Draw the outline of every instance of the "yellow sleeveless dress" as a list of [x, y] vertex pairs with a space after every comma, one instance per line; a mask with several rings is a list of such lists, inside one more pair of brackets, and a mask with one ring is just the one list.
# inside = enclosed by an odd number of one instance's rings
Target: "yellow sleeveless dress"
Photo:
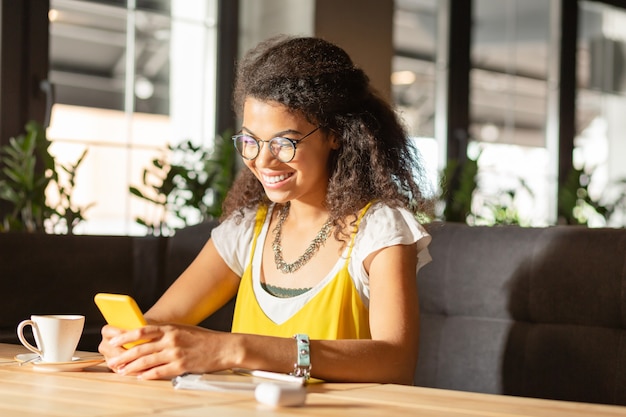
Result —
[[[307, 334], [312, 339], [323, 339], [327, 340], [344, 339], [371, 339], [369, 324], [369, 313], [362, 300], [348, 272], [348, 265], [354, 242], [356, 232], [352, 235], [347, 257], [343, 266], [335, 276], [314, 296], [299, 310], [285, 321], [279, 324], [271, 320], [264, 312], [259, 304], [254, 292], [252, 273], [252, 262], [258, 238], [261, 232], [268, 211], [267, 207], [261, 206], [257, 212], [250, 261], [242, 276], [237, 296], [232, 327], [232, 332], [285, 337], [291, 337], [295, 334], [302, 333]], [[363, 215], [369, 206], [360, 213], [357, 223], [357, 227]]]

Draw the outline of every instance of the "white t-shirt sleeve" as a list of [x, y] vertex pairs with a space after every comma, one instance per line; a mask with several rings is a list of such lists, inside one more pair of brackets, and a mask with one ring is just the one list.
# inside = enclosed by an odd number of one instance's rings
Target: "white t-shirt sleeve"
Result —
[[[421, 250], [426, 249], [431, 240], [430, 236], [422, 225], [417, 221], [412, 213], [405, 209], [399, 208], [393, 208], [380, 204], [372, 207], [364, 216], [359, 226], [359, 232], [356, 238], [354, 250], [363, 255], [363, 259], [372, 253], [386, 247], [401, 244], [409, 245], [418, 242], [418, 254]], [[429, 255], [428, 258], [424, 259], [425, 263], [431, 260]]]
[[249, 209], [244, 211], [244, 217], [237, 223], [232, 216], [228, 218], [212, 230], [211, 236], [214, 245], [219, 254], [233, 272], [241, 277], [249, 261], [251, 247], [256, 217], [256, 210]]
[[353, 277], [355, 284], [364, 297], [369, 301], [369, 278], [363, 264], [364, 260], [371, 254], [386, 247], [401, 244], [408, 245], [417, 242], [418, 258], [417, 271], [432, 260], [428, 250], [431, 237], [425, 229], [417, 220], [413, 214], [406, 209], [389, 207], [382, 204], [375, 204], [366, 213], [360, 223], [353, 250], [350, 266], [350, 272]]

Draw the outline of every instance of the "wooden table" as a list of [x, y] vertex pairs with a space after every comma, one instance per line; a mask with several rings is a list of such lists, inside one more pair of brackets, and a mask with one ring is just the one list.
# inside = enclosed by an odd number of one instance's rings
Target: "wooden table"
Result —
[[135, 378], [116, 375], [100, 365], [78, 372], [42, 372], [27, 364], [21, 366], [13, 359], [16, 354], [28, 352], [21, 346], [0, 343], [0, 417], [89, 416], [135, 417], [140, 416], [221, 416], [227, 417], [248, 416], [346, 416], [357, 415], [361, 417], [375, 416], [466, 417], [517, 417], [526, 416], [549, 417], [595, 417], [626, 416], [626, 407], [523, 398], [394, 385], [368, 384], [318, 384], [309, 386], [305, 406], [289, 408], [273, 408], [256, 403], [252, 393], [174, 390], [170, 381], [140, 381]]

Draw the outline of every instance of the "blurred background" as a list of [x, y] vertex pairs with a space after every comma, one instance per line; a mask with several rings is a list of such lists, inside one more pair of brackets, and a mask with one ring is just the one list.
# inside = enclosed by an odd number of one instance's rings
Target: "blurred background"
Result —
[[[626, 223], [623, 204], [626, 173], [626, 1], [506, 0], [128, 0], [34, 0], [25, 5], [2, 5], [1, 145], [23, 130], [25, 120], [42, 113], [49, 122], [50, 151], [59, 163], [72, 164], [87, 150], [77, 173], [72, 197], [76, 205], [91, 205], [73, 232], [80, 234], [143, 235], [148, 229], [135, 219], [163, 219], [162, 208], [129, 192], [130, 186], [146, 190], [144, 171], [158, 157], [177, 158], [171, 148], [184, 142], [211, 149], [220, 135], [238, 128], [230, 107], [233, 65], [237, 57], [260, 40], [279, 33], [322, 36], [343, 46], [371, 77], [377, 88], [395, 104], [422, 156], [429, 184], [425, 189], [430, 197], [439, 201], [435, 217], [446, 219], [444, 188], [458, 188], [465, 168], [471, 175], [469, 210], [448, 219], [488, 225], [506, 223], [540, 227], [563, 222], [622, 228]], [[203, 219], [191, 211], [186, 220], [169, 216], [174, 228]], [[32, 90], [32, 79], [37, 79], [37, 90], [30, 102], [19, 102], [18, 93]], [[564, 190], [574, 192], [575, 199], [564, 199]], [[10, 21], [12, 15], [24, 20]]]

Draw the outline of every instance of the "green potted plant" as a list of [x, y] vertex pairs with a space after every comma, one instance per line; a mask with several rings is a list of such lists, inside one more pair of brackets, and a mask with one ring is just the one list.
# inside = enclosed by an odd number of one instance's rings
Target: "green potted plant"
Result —
[[467, 158], [460, 163], [458, 160], [450, 159], [442, 173], [441, 199], [444, 203], [443, 220], [449, 222], [457, 222], [466, 223], [468, 218], [471, 214], [471, 204], [474, 192], [477, 187], [477, 182], [478, 166], [477, 161]]
[[[0, 149], [0, 156], [3, 164], [0, 174], [0, 199], [8, 202], [8, 212], [4, 215], [0, 224], [0, 232], [16, 231], [34, 233], [53, 232], [64, 229], [72, 235], [74, 227], [84, 219], [85, 212], [91, 205], [80, 207], [73, 202], [72, 195], [76, 180], [76, 171], [86, 155], [86, 149], [76, 163], [64, 165], [57, 163], [49, 151], [50, 142], [46, 136], [45, 130], [41, 124], [35, 121], [29, 121], [25, 127], [25, 133], [9, 140], [9, 144]], [[46, 189], [51, 186], [57, 188], [59, 198], [56, 205], [51, 205], [46, 196]], [[61, 182], [58, 169], [63, 170], [68, 176], [67, 182]]]
[[559, 199], [559, 222], [570, 225], [589, 225], [592, 216], [598, 216], [604, 219], [604, 222], [609, 226], [615, 215], [621, 214], [622, 218], [617, 220], [626, 221], [624, 214], [626, 211], [626, 177], [615, 181], [608, 186], [607, 190], [611, 189], [613, 197], [613, 199], [606, 198], [601, 199], [593, 198], [590, 193], [589, 188], [594, 169], [589, 167], [584, 167], [580, 169], [576, 168], [572, 168], [565, 182], [559, 189], [558, 197]]
[[25, 127], [26, 133], [14, 138], [10, 138], [9, 144], [0, 149], [0, 155], [3, 165], [0, 174], [0, 199], [9, 203], [9, 211], [4, 216], [0, 225], [0, 231], [44, 232], [44, 220], [50, 217], [54, 211], [46, 203], [45, 191], [51, 181], [57, 179], [53, 159], [48, 150], [50, 144], [45, 135], [44, 130], [39, 123], [30, 120]]
[[167, 235], [173, 233], [177, 223], [183, 227], [220, 217], [222, 204], [227, 193], [233, 182], [235, 174], [235, 164], [234, 149], [229, 140], [230, 132], [226, 132], [216, 138], [213, 147], [195, 145], [189, 140], [171, 146], [159, 156], [153, 159], [150, 166], [144, 169], [142, 177], [143, 187], [130, 186], [129, 191], [135, 196], [160, 207], [161, 217], [155, 221], [137, 217], [136, 222], [147, 227], [149, 232], [155, 235]]

